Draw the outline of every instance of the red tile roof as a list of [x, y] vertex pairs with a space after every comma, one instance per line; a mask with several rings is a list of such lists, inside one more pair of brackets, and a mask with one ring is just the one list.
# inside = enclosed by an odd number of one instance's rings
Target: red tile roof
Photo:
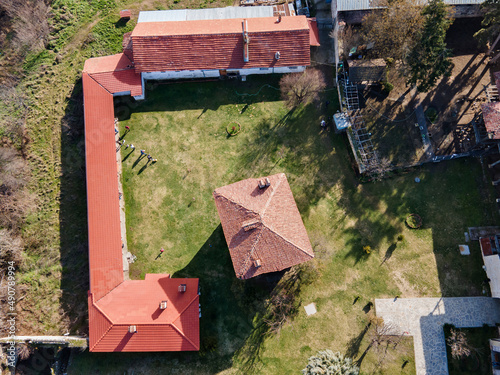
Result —
[[125, 10], [121, 10], [119, 14], [120, 14], [120, 18], [126, 18], [130, 19], [131, 17], [131, 11], [127, 9]]
[[113, 96], [86, 73], [83, 73], [85, 130], [86, 146], [87, 201], [89, 244], [90, 287], [96, 299], [100, 299], [123, 281], [123, 271], [119, 204], [116, 155], [115, 144]]
[[101, 84], [104, 88], [112, 94], [119, 93], [128, 93], [132, 96], [138, 96], [142, 95], [142, 83], [140, 74], [138, 74], [132, 69], [125, 70], [112, 72], [100, 73], [91, 74], [91, 77]]
[[83, 71], [89, 74], [117, 71], [132, 68], [132, 63], [127, 56], [122, 53], [113, 55], [93, 58], [86, 60]]
[[490, 139], [500, 139], [500, 102], [492, 102], [481, 105], [484, 123]]
[[142, 95], [142, 82], [140, 74], [136, 73], [132, 66], [132, 62], [125, 52], [120, 54], [90, 59], [85, 62], [84, 72], [88, 74], [111, 94], [120, 93], [130, 93], [131, 96], [138, 96]]
[[[199, 312], [198, 279], [172, 279], [167, 275], [147, 275], [145, 280], [124, 281], [118, 188], [116, 148], [115, 139], [113, 93], [130, 91], [133, 95], [142, 93], [139, 76], [129, 67], [130, 61], [124, 54], [86, 60], [83, 75], [87, 189], [90, 283], [89, 300], [89, 351], [164, 351], [199, 350]], [[160, 301], [167, 301], [167, 310], [158, 309]], [[177, 288], [182, 283], [187, 285], [186, 292], [180, 293]], [[128, 332], [130, 324], [137, 326], [137, 333]]]
[[320, 46], [319, 36], [319, 32], [317, 24], [316, 18], [307, 18], [310, 30], [310, 45], [313, 46]]
[[[279, 271], [314, 258], [314, 254], [308, 236], [285, 175], [282, 173], [268, 177], [271, 183], [269, 187], [260, 189], [257, 182], [263, 179], [249, 179], [241, 181], [216, 189], [213, 193], [223, 229], [237, 277], [244, 279], [250, 278], [264, 273]], [[253, 229], [245, 230], [245, 225]]]
[[[188, 351], [199, 350], [199, 308], [198, 279], [172, 279], [167, 275], [154, 275], [159, 277], [142, 280], [126, 280], [110, 293], [98, 301], [91, 301], [91, 317], [94, 317], [94, 330], [90, 331], [89, 347], [91, 351]], [[137, 326], [137, 332], [130, 334], [127, 329], [132, 325]], [[186, 291], [181, 293], [178, 289], [180, 284], [186, 284]], [[159, 306], [161, 301], [167, 301], [167, 308], [162, 310]]]
[[[277, 23], [275, 17], [239, 19], [156, 22], [146, 22], [137, 24], [132, 34], [135, 67], [137, 72], [146, 72], [209, 69], [233, 69], [271, 67], [306, 66], [310, 64], [309, 43], [310, 39], [308, 22], [305, 16], [282, 17], [281, 22]], [[243, 21], [247, 22], [249, 40], [249, 61], [244, 63], [243, 56], [244, 45], [243, 36]], [[280, 60], [275, 59], [276, 52], [280, 52]]]

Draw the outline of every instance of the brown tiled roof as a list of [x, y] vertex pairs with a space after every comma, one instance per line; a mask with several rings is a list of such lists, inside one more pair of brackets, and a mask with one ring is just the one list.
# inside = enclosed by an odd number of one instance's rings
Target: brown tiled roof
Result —
[[131, 36], [132, 32], [128, 32], [124, 34], [122, 43], [123, 53], [131, 60], [129, 61], [133, 61], [133, 49], [132, 40]]
[[500, 140], [500, 102], [490, 102], [492, 103], [481, 104], [484, 123], [490, 139], [495, 139]]
[[[314, 255], [310, 242], [285, 174], [281, 173], [268, 177], [271, 183], [268, 187], [260, 189], [257, 182], [263, 179], [247, 179], [216, 189], [213, 194], [236, 274], [238, 278], [246, 279], [265, 273], [279, 271], [311, 259]], [[247, 225], [252, 229], [244, 230]]]
[[[310, 39], [308, 22], [304, 15], [294, 17], [282, 17], [281, 22], [277, 23], [275, 17], [240, 19], [154, 22], [145, 22], [137, 24], [132, 34], [135, 67], [137, 72], [174, 71], [178, 70], [264, 68], [294, 66], [306, 66], [310, 64], [310, 52], [309, 47]], [[243, 36], [243, 21], [247, 21], [249, 38], [249, 61], [244, 63], [243, 56], [244, 45]], [[275, 59], [276, 52], [280, 52], [280, 60]]]

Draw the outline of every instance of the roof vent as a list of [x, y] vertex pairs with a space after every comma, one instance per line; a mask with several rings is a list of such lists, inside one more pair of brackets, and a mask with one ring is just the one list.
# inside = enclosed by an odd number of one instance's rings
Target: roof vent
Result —
[[130, 327], [129, 325], [128, 332], [131, 333], [136, 333], [137, 331], [137, 326], [135, 325], [131, 325]]
[[265, 186], [267, 187], [271, 185], [271, 182], [269, 178], [267, 176], [265, 179]]
[[254, 219], [243, 222], [242, 227], [245, 230], [243, 231], [248, 231], [257, 228], [260, 222], [261, 221], [257, 219]]
[[178, 288], [178, 291], [182, 293], [186, 292], [187, 286], [186, 284], [180, 284]]
[[243, 32], [244, 50], [243, 52], [244, 62], [249, 62], [249, 45], [250, 39], [248, 33], [248, 29], [247, 20], [243, 20], [242, 23]]
[[261, 263], [260, 259], [256, 259], [255, 258], [254, 263], [255, 268], [257, 268], [261, 267]]
[[167, 307], [167, 301], [161, 301], [159, 305], [159, 307], [161, 310], [165, 310]]
[[280, 59], [280, 53], [278, 50], [275, 54], [275, 59], [278, 60]]
[[281, 14], [279, 14], [277, 19], [276, 22], [279, 23], [280, 23], [282, 18]]

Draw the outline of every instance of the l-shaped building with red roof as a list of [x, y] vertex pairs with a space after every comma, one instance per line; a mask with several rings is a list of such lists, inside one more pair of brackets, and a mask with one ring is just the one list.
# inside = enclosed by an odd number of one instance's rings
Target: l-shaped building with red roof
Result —
[[166, 274], [147, 274], [144, 280], [129, 280], [122, 249], [122, 239], [125, 234], [121, 232], [117, 157], [113, 97], [121, 95], [130, 95], [136, 99], [145, 99], [145, 81], [149, 79], [164, 79], [214, 77], [232, 74], [240, 75], [296, 72], [303, 71], [310, 63], [310, 26], [305, 16], [267, 17], [270, 7], [230, 8], [190, 11], [145, 12], [133, 32], [124, 38], [124, 52], [116, 55], [89, 59], [85, 63], [82, 76], [84, 99], [90, 286], [88, 297], [89, 311], [89, 351], [94, 352], [106, 352], [195, 351], [200, 349], [199, 326], [199, 279], [175, 279]]

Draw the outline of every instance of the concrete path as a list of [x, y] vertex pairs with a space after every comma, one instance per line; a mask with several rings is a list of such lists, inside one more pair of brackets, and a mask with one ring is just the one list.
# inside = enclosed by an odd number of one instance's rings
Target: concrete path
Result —
[[492, 326], [500, 320], [500, 300], [487, 297], [460, 297], [456, 298], [426, 298], [404, 299], [375, 299], [375, 308], [377, 316], [383, 318], [385, 323], [393, 326], [395, 335], [404, 333], [414, 337], [415, 364], [417, 375], [448, 375], [448, 369], [445, 338], [442, 326], [446, 323], [452, 324], [459, 328], [476, 327], [482, 327], [484, 323]]
[[69, 347], [75, 347], [88, 348], [88, 338], [84, 337], [76, 336], [15, 336], [13, 337], [6, 337], [0, 338], [0, 344], [8, 344], [12, 342], [19, 343], [47, 344], [56, 344], [63, 345], [68, 344]]
[[423, 145], [426, 155], [427, 159], [432, 159], [434, 156], [434, 151], [430, 140], [428, 131], [426, 118], [421, 104], [418, 104], [415, 111], [421, 134]]
[[[125, 205], [123, 193], [123, 189], [121, 181], [122, 169], [122, 161], [121, 148], [117, 143], [116, 146], [117, 170], [118, 188], [120, 211], [121, 238], [122, 242], [122, 251], [123, 271], [125, 280], [129, 280], [129, 265], [132, 254], [128, 250], [126, 231]], [[116, 141], [119, 141], [120, 134], [116, 134], [115, 137]], [[118, 127], [118, 123], [115, 123], [115, 126]]]

